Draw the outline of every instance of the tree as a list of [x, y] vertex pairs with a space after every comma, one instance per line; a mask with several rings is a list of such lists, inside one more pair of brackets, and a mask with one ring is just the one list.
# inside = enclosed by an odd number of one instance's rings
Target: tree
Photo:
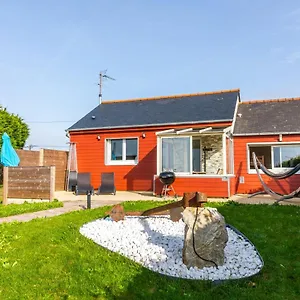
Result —
[[5, 108], [0, 105], [0, 149], [2, 145], [2, 135], [5, 131], [10, 137], [11, 141], [13, 147], [17, 149], [23, 148], [27, 139], [29, 136], [29, 128], [22, 118], [15, 114], [9, 113]]

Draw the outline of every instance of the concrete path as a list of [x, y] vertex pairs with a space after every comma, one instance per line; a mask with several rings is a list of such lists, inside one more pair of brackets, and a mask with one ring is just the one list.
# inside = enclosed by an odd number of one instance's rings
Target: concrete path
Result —
[[[268, 195], [260, 195], [250, 198], [248, 198], [248, 195], [242, 194], [238, 194], [231, 197], [230, 200], [243, 204], [273, 204], [276, 202], [273, 198]], [[300, 198], [292, 198], [292, 199], [281, 201], [278, 203], [281, 205], [294, 205], [299, 206], [300, 204]]]
[[[26, 222], [36, 218], [43, 218], [56, 216], [70, 212], [80, 210], [86, 209], [86, 200], [76, 200], [66, 201], [67, 198], [65, 198], [63, 207], [30, 213], [0, 218], [0, 223], [19, 221], [20, 222]], [[104, 197], [100, 200], [93, 196], [92, 199], [92, 208], [96, 208], [105, 206], [109, 205], [113, 205], [127, 201], [149, 200], [153, 200], [160, 201], [165, 199], [154, 197], [150, 198], [146, 196], [142, 197], [142, 200], [140, 195], [134, 199], [128, 195], [129, 196], [123, 197], [117, 197], [111, 196], [104, 198]], [[248, 198], [247, 195], [233, 195], [230, 199], [210, 198], [207, 200], [210, 202], [226, 202], [230, 200], [243, 204], [272, 204], [276, 201], [269, 196], [265, 195], [252, 198]], [[280, 202], [280, 205], [300, 205], [300, 198], [293, 198], [293, 199]], [[87, 197], [86, 196], [81, 198], [83, 199]]]
[[[80, 201], [65, 201], [63, 207], [50, 209], [48, 210], [41, 211], [29, 213], [6, 217], [0, 218], [0, 223], [11, 222], [17, 221], [20, 222], [26, 222], [36, 218], [43, 218], [52, 217], [71, 212], [73, 211], [82, 210], [86, 209], [87, 202], [79, 200]], [[92, 200], [91, 204], [91, 208], [96, 208], [105, 206], [110, 205], [114, 205], [124, 201], [113, 200], [95, 201]]]

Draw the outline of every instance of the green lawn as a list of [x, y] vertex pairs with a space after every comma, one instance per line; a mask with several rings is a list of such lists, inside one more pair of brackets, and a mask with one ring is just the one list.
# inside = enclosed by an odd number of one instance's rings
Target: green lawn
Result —
[[0, 218], [15, 215], [33, 212], [50, 209], [53, 208], [62, 207], [64, 203], [57, 201], [50, 202], [32, 203], [28, 203], [26, 202], [22, 204], [11, 204], [4, 206], [2, 205], [2, 201], [3, 193], [2, 195], [3, 188], [2, 184], [1, 186], [0, 184]]
[[[150, 271], [122, 256], [106, 250], [80, 235], [79, 228], [85, 223], [101, 217], [108, 208], [80, 211], [52, 218], [34, 220], [30, 222], [0, 225], [0, 299], [183, 299], [299, 299], [300, 293], [300, 207], [255, 205], [216, 204], [220, 212], [225, 216], [227, 223], [231, 224], [245, 234], [256, 246], [264, 260], [265, 266], [260, 274], [250, 279], [229, 281], [223, 284], [218, 285], [208, 282], [169, 278]], [[143, 210], [157, 205], [158, 203], [145, 203], [125, 204], [126, 208], [132, 210]]]
[[58, 201], [54, 201], [52, 202], [28, 203], [26, 202], [22, 204], [13, 204], [5, 205], [5, 206], [0, 204], [0, 218], [15, 215], [33, 212], [50, 209], [59, 207], [63, 207], [63, 203]]

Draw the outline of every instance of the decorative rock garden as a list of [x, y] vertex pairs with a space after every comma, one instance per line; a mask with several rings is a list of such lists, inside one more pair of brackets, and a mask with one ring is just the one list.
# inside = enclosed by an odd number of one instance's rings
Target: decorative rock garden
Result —
[[[169, 216], [152, 216], [148, 217], [134, 216], [125, 216], [125, 220], [113, 221], [110, 217], [97, 220], [84, 225], [80, 230], [81, 234], [92, 240], [96, 243], [110, 250], [125, 256], [151, 270], [165, 275], [183, 278], [215, 281], [220, 280], [244, 278], [254, 275], [262, 269], [263, 262], [254, 245], [244, 236], [232, 227], [225, 224], [224, 218], [214, 209], [201, 208], [195, 212], [196, 208], [187, 208], [183, 214], [183, 219], [173, 223]], [[195, 223], [186, 220], [191, 217], [191, 213], [194, 214]], [[212, 244], [217, 251], [206, 251]], [[215, 222], [220, 225], [211, 227], [207, 226]], [[194, 247], [197, 251], [197, 258], [193, 253]], [[218, 231], [214, 230], [218, 227], [222, 228]], [[207, 238], [203, 238], [205, 233]]]

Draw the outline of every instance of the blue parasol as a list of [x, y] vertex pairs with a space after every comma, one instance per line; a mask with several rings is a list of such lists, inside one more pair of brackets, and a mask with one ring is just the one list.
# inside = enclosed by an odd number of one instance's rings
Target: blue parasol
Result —
[[8, 133], [3, 133], [2, 138], [3, 141], [1, 151], [1, 164], [4, 166], [12, 166], [10, 167], [18, 166], [20, 162], [20, 160], [16, 152], [12, 146], [11, 144], [10, 137], [6, 134]]

